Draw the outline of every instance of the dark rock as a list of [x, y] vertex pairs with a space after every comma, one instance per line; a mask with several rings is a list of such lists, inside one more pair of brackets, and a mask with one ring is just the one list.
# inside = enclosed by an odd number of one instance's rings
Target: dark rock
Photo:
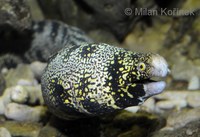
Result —
[[126, 111], [122, 111], [117, 114], [112, 114], [108, 116], [97, 117], [93, 117], [85, 119], [80, 119], [68, 121], [64, 121], [55, 117], [53, 117], [48, 125], [42, 129], [40, 133], [40, 137], [45, 136], [54, 135], [58, 135], [70, 137], [101, 137], [101, 136], [108, 137], [139, 137], [146, 136], [156, 130], [160, 129], [164, 125], [165, 121], [157, 116], [152, 114], [142, 112], [138, 113], [131, 113]]
[[34, 137], [38, 136], [40, 130], [42, 126], [41, 124], [32, 122], [24, 122], [8, 121], [3, 121], [5, 122], [0, 122], [0, 127], [4, 127], [8, 129], [8, 130], [12, 136], [29, 137]]
[[[95, 1], [93, 0], [82, 0], [84, 1], [78, 0], [73, 1], [69, 0], [59, 0], [55, 1], [51, 0], [39, 0], [39, 3], [44, 13], [47, 18], [54, 18], [62, 20], [68, 23], [68, 24], [77, 26], [85, 30], [91, 30], [99, 28], [111, 31], [118, 39], [118, 40], [122, 40], [131, 29], [134, 25], [137, 20], [142, 17], [137, 16], [137, 18], [133, 13], [133, 8], [149, 8], [155, 5], [155, 2], [152, 0], [149, 1], [145, 0], [139, 1], [122, 0], [124, 1], [110, 0]], [[130, 15], [129, 16], [126, 12], [125, 14], [126, 9], [127, 8], [131, 9]]]
[[198, 106], [197, 108], [191, 109], [182, 109], [181, 111], [177, 111], [171, 112], [168, 118], [167, 119], [167, 123], [165, 128], [177, 129], [183, 127], [187, 124], [193, 121], [197, 121], [200, 120], [200, 109]]
[[0, 70], [4, 68], [4, 67], [9, 68], [13, 68], [17, 66], [17, 64], [23, 63], [22, 62], [21, 58], [13, 54], [3, 54], [5, 55], [1, 55], [0, 58]]
[[31, 70], [29, 65], [19, 64], [16, 69], [10, 69], [5, 77], [6, 82], [6, 86], [9, 87], [18, 85], [18, 83], [20, 79], [28, 81], [26, 82], [29, 83], [29, 85], [35, 85], [37, 83], [34, 77], [34, 75], [32, 71]]
[[[29, 28], [31, 20], [30, 21], [30, 16], [29, 9], [25, 2], [25, 0], [14, 0], [16, 1], [10, 0], [1, 0], [0, 3], [0, 26], [3, 25], [9, 25], [13, 27], [14, 28], [19, 31], [23, 30], [27, 28]], [[0, 30], [2, 29], [1, 27]]]
[[[109, 122], [103, 126], [105, 131], [105, 136], [108, 137], [117, 137], [115, 136], [124, 137], [141, 137], [146, 136], [152, 132], [159, 129], [165, 125], [165, 120], [153, 114], [147, 113], [146, 112], [132, 113], [126, 111], [122, 111], [122, 112], [118, 114], [114, 117], [112, 121]], [[115, 134], [113, 134], [114, 132], [112, 131], [115, 131]]]
[[5, 88], [6, 82], [5, 84], [5, 80], [2, 74], [0, 72], [0, 97], [2, 95]]
[[[200, 22], [200, 17], [197, 15], [199, 11], [197, 11], [187, 16], [178, 16], [172, 19], [171, 25], [168, 32], [167, 31], [166, 36], [163, 42], [163, 47], [159, 54], [163, 55], [168, 61], [168, 63], [172, 65], [172, 68], [171, 73], [174, 80], [184, 80], [188, 82], [189, 82], [192, 77], [195, 76], [200, 77], [199, 71], [200, 69], [199, 65], [200, 63], [200, 59], [199, 61], [200, 55], [199, 48], [200, 40], [198, 36], [199, 36], [200, 32], [200, 25], [199, 20]], [[177, 58], [178, 60], [174, 59]]]
[[187, 136], [192, 137], [200, 137], [200, 120], [196, 121], [193, 121], [189, 123], [183, 127], [173, 131], [160, 131], [156, 132], [151, 136], [154, 137], [189, 137]]
[[41, 129], [39, 134], [38, 137], [68, 137], [65, 135], [57, 129], [48, 125], [46, 126]]
[[[13, 53], [21, 53], [24, 51], [24, 47], [22, 47], [22, 45], [26, 45], [27, 47], [26, 43], [30, 41], [28, 39], [27, 36], [28, 32], [27, 29], [29, 29], [31, 25], [31, 16], [29, 11], [29, 7], [26, 5], [25, 0], [14, 0], [16, 1], [10, 0], [1, 0], [0, 3], [0, 48], [0, 55], [10, 52]], [[22, 39], [22, 40], [19, 44], [19, 40]]]

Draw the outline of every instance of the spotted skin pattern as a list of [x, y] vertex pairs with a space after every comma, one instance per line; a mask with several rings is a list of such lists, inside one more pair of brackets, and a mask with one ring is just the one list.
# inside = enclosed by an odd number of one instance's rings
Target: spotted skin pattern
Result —
[[69, 119], [87, 116], [95, 116], [113, 112], [117, 110], [123, 109], [129, 106], [134, 106], [140, 104], [141, 101], [139, 97], [141, 97], [145, 95], [143, 84], [136, 82], [142, 79], [147, 79], [151, 76], [150, 72], [151, 68], [151, 53], [144, 54], [142, 53], [135, 53], [122, 48], [112, 46], [103, 43], [93, 44], [85, 44], [87, 43], [76, 46], [70, 46], [66, 47], [61, 50], [51, 58], [46, 68], [42, 77], [42, 88], [44, 99], [51, 112], [60, 117], [65, 119]]
[[33, 21], [32, 23], [31, 30], [33, 34], [33, 40], [31, 41], [31, 45], [29, 49], [26, 52], [24, 56], [27, 61], [30, 62], [38, 60], [43, 62], [47, 62], [49, 57], [50, 56], [64, 47], [70, 45], [78, 45], [84, 42], [89, 43], [93, 42], [92, 41], [83, 31], [75, 27], [71, 26], [68, 25], [58, 21], [53, 20], [44, 20], [42, 21]]

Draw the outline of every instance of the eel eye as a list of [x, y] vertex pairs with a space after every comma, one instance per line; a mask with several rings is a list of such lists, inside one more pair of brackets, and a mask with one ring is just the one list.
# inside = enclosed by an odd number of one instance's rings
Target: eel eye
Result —
[[138, 64], [138, 70], [140, 71], [144, 71], [146, 69], [146, 65], [142, 62]]

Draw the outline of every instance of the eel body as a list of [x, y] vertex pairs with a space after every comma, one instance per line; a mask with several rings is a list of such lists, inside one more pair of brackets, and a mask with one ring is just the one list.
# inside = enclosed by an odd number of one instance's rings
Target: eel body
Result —
[[88, 43], [94, 42], [85, 34], [85, 32], [76, 27], [71, 26], [66, 24], [59, 21], [46, 20], [44, 21], [33, 21], [32, 23], [30, 33], [31, 31], [32, 36], [30, 44], [30, 48], [25, 52], [24, 57], [27, 61], [28, 62], [30, 62], [38, 60], [42, 62], [47, 62], [49, 57], [64, 47], [70, 45], [78, 45], [85, 42]]
[[43, 96], [46, 103], [52, 113], [61, 118], [66, 119], [71, 119], [88, 116], [97, 116], [117, 111], [130, 106], [134, 106], [142, 104], [147, 98], [162, 92], [166, 85], [164, 81], [155, 81], [149, 80], [153, 77], [166, 77], [168, 70], [168, 66], [164, 58], [157, 54], [147, 53], [137, 53], [103, 43], [83, 43], [81, 44], [68, 46], [59, 51], [50, 58], [41, 80]]

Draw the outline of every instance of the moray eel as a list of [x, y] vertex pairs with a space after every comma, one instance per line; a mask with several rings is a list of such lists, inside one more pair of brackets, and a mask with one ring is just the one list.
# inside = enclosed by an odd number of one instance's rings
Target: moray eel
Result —
[[45, 69], [41, 81], [43, 96], [47, 106], [52, 113], [63, 119], [74, 119], [82, 117], [94, 116], [98, 116], [114, 112], [130, 106], [134, 106], [142, 104], [145, 100], [154, 95], [161, 93], [167, 84], [163, 81], [154, 81], [150, 79], [153, 77], [165, 77], [168, 72], [168, 66], [164, 58], [157, 54], [149, 53], [137, 53], [121, 48], [102, 43], [93, 43], [89, 44], [85, 43], [78, 45], [70, 46], [66, 47], [59, 51], [51, 57], [46, 68]]
[[[0, 30], [0, 55], [3, 55], [7, 54], [6, 56], [2, 57], [0, 57], [0, 69], [4, 67], [6, 67], [10, 68], [14, 66], [14, 67], [21, 62], [26, 63], [30, 63], [34, 61], [36, 61], [47, 62], [49, 57], [50, 56], [59, 50], [68, 45], [78, 45], [85, 42], [87, 43], [91, 43], [94, 41], [88, 37], [85, 33], [85, 32], [78, 28], [73, 26], [68, 25], [62, 22], [54, 20], [42, 20], [40, 21], [32, 21], [30, 28], [28, 28], [22, 32], [19, 32], [15, 30], [11, 27], [12, 28], [6, 27], [1, 27]], [[13, 46], [13, 45], [17, 45], [18, 46]], [[18, 61], [20, 58], [20, 62]]]
[[85, 32], [78, 28], [73, 26], [68, 25], [62, 22], [54, 20], [43, 20], [41, 21], [33, 21], [31, 27], [30, 32], [32, 35], [31, 43], [30, 44], [30, 48], [26, 51], [24, 55], [24, 59], [28, 62], [30, 62], [38, 60], [42, 62], [47, 62], [49, 57], [50, 56], [64, 47], [68, 45], [78, 45], [85, 42], [90, 43], [94, 42], [85, 34]]

